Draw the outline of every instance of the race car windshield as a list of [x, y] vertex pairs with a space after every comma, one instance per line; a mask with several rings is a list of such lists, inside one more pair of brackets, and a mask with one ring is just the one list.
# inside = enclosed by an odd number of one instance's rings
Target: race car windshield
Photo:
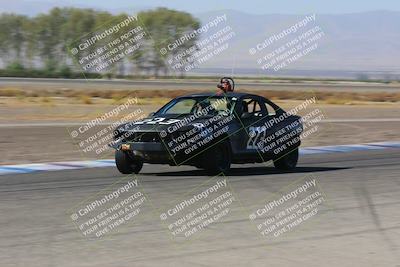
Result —
[[159, 110], [158, 114], [170, 114], [183, 115], [196, 114], [200, 113], [205, 116], [210, 115], [214, 115], [218, 114], [227, 115], [231, 114], [234, 106], [234, 102], [230, 98], [218, 97], [195, 97], [193, 98], [179, 98], [174, 100]]

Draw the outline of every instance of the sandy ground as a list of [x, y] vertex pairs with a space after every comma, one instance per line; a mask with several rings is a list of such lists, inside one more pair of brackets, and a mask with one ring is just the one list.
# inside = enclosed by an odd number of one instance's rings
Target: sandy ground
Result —
[[[155, 80], [120, 80], [116, 79], [112, 80], [58, 79], [24, 78], [0, 78], [0, 88], [5, 87], [19, 88], [25, 90], [29, 89], [60, 90], [80, 90], [82, 89], [89, 90], [93, 89], [98, 90], [135, 90], [139, 89], [152, 90], [156, 89], [169, 90], [215, 90], [216, 84], [220, 81], [217, 79], [199, 79]], [[337, 81], [328, 82], [326, 81], [283, 81], [249, 80], [245, 80], [235, 79], [237, 90], [279, 90], [302, 91], [308, 90], [313, 91], [338, 91], [347, 92], [351, 91], [366, 92], [398, 92], [400, 87], [400, 83], [393, 83], [389, 84], [377, 83], [352, 82], [346, 81], [341, 82]]]
[[[57, 98], [45, 99], [41, 98], [37, 99], [31, 98], [24, 99], [8, 98], [0, 98], [0, 124], [19, 123], [64, 122], [84, 122], [95, 118], [116, 108], [120, 105], [127, 102], [116, 102], [112, 100], [99, 100], [93, 99], [91, 104], [84, 104], [79, 101], [66, 98]], [[317, 101], [314, 106], [321, 109], [328, 119], [351, 119], [382, 118], [400, 118], [400, 102], [394, 103], [378, 103], [374, 102], [354, 103], [347, 105], [326, 104]], [[156, 99], [138, 99], [138, 103], [130, 106], [114, 118], [123, 117], [125, 114], [139, 110], [145, 114], [156, 111], [170, 100], [162, 97]], [[292, 109], [302, 103], [302, 101], [292, 100], [282, 101], [284, 100], [273, 101], [286, 110]]]

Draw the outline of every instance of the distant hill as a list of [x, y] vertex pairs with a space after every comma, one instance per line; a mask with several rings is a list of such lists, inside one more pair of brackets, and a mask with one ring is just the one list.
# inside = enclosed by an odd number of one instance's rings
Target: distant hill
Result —
[[[315, 22], [305, 28], [309, 29], [313, 24], [321, 27], [326, 35], [320, 40], [318, 49], [287, 67], [282, 73], [292, 70], [307, 71], [317, 70], [322, 71], [353, 71], [353, 73], [383, 72], [400, 74], [400, 12], [377, 11], [372, 12], [337, 15], [317, 15]], [[239, 69], [243, 72], [254, 72], [263, 73], [258, 68], [255, 57], [249, 55], [248, 50], [272, 35], [278, 33], [303, 19], [306, 15], [281, 15], [277, 14], [267, 15], [256, 15], [243, 13], [238, 11], [224, 10], [225, 11], [212, 12], [194, 15], [205, 24], [217, 15], [227, 14], [227, 24], [236, 32], [236, 38], [232, 39], [230, 50], [204, 64], [203, 68], [214, 68]], [[289, 41], [297, 34], [293, 34], [285, 40]]]

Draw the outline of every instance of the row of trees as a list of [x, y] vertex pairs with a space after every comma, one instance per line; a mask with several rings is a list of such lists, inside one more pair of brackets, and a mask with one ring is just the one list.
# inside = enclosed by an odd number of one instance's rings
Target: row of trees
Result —
[[[77, 40], [81, 40], [85, 35], [111, 27], [117, 23], [125, 20], [129, 16], [125, 14], [114, 15], [109, 13], [90, 9], [64, 8], [54, 8], [47, 14], [41, 14], [35, 17], [30, 17], [13, 14], [0, 14], [0, 56], [2, 64], [13, 69], [32, 69], [42, 68], [49, 72], [59, 71], [68, 73], [70, 66], [74, 71], [78, 71], [80, 67], [75, 64], [71, 54], [68, 50]], [[180, 12], [163, 8], [137, 13], [139, 20], [130, 25], [129, 29], [141, 24], [147, 33], [143, 44], [132, 56], [118, 62], [118, 67], [114, 71], [126, 70], [125, 65], [130, 65], [135, 73], [122, 73], [126, 74], [150, 74], [157, 75], [162, 72], [167, 73], [166, 57], [159, 52], [160, 47], [177, 39], [187, 33], [200, 28], [200, 23], [188, 13]], [[173, 52], [176, 53], [193, 45], [197, 40], [197, 36]], [[96, 49], [97, 42], [91, 49]]]

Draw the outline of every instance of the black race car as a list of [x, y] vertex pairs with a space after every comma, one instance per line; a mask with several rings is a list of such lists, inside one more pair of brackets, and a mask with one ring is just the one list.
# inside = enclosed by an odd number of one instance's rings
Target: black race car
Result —
[[119, 171], [124, 174], [139, 173], [144, 163], [156, 164], [189, 165], [204, 169], [210, 174], [216, 174], [229, 171], [231, 163], [253, 163], [273, 160], [276, 168], [286, 170], [295, 168], [298, 160], [298, 148], [301, 142], [300, 135], [303, 130], [301, 117], [286, 112], [269, 100], [260, 96], [244, 93], [228, 93], [221, 95], [210, 93], [185, 95], [174, 99], [144, 120], [126, 123], [118, 126], [114, 133], [114, 142], [109, 145], [116, 150], [115, 155], [116, 165]]

